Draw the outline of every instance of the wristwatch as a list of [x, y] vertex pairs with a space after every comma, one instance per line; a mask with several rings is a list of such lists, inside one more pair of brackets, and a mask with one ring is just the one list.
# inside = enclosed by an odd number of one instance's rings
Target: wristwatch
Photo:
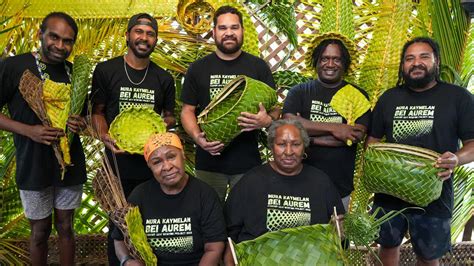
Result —
[[127, 261], [133, 259], [130, 255], [126, 255], [120, 262], [120, 266], [124, 266]]

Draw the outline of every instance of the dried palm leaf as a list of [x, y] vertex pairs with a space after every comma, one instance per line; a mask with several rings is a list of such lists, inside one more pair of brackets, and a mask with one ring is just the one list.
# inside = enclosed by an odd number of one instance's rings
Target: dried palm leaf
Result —
[[[38, 117], [42, 123], [46, 126], [52, 127], [52, 123], [46, 112], [46, 107], [42, 99], [43, 97], [43, 82], [30, 71], [26, 69], [20, 80], [19, 90], [25, 100]], [[66, 164], [63, 159], [59, 144], [57, 142], [53, 142], [51, 145], [54, 151], [56, 157], [61, 168], [62, 172], [61, 176], [64, 176]]]

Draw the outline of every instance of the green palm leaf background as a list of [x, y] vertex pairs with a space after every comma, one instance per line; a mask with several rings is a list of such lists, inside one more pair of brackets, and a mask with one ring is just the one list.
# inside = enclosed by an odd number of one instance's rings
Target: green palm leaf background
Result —
[[[190, 63], [214, 50], [211, 29], [199, 34], [189, 32], [180, 25], [176, 9], [179, 3], [208, 2], [214, 9], [226, 2], [236, 6], [244, 13], [245, 34], [244, 49], [256, 55], [266, 54], [275, 45], [267, 40], [265, 33], [273, 32], [289, 46], [278, 62], [272, 64], [278, 89], [279, 101], [283, 101], [289, 87], [306, 80], [314, 73], [304, 65], [304, 56], [311, 41], [317, 34], [330, 31], [342, 32], [357, 44], [358, 55], [355, 70], [349, 78], [368, 92], [373, 107], [381, 93], [396, 84], [401, 47], [404, 42], [414, 36], [425, 35], [435, 38], [441, 44], [442, 64], [442, 79], [467, 86], [473, 73], [474, 61], [474, 31], [471, 21], [461, 8], [460, 0], [376, 0], [370, 1], [354, 0], [255, 0], [241, 1], [219, 0], [120, 0], [46, 1], [0, 0], [0, 54], [2, 58], [30, 51], [38, 47], [37, 30], [42, 17], [54, 10], [65, 11], [77, 19], [80, 31], [71, 59], [76, 55], [86, 54], [94, 64], [125, 53], [126, 47], [124, 35], [128, 18], [133, 14], [145, 11], [154, 15], [159, 20], [159, 38], [157, 47], [151, 57], [153, 61], [170, 71], [175, 76], [178, 99], [180, 94], [183, 77]], [[29, 236], [29, 226], [23, 215], [15, 182], [15, 170], [14, 149], [11, 134], [0, 132], [0, 260], [16, 264], [20, 261], [27, 261], [27, 253], [16, 248], [14, 239]], [[101, 145], [96, 139], [83, 136], [82, 140], [85, 147], [88, 175], [82, 206], [76, 212], [75, 229], [80, 234], [102, 233], [106, 231], [107, 216], [94, 200], [91, 183], [99, 165]], [[455, 203], [452, 226], [452, 240], [456, 240], [473, 213], [473, 194], [474, 184], [473, 169], [466, 167], [456, 169], [454, 180]], [[364, 211], [371, 197], [357, 182], [362, 173], [358, 163], [355, 179], [355, 191], [353, 195], [352, 210]], [[194, 149], [189, 138], [182, 134], [187, 155], [186, 170], [191, 173], [194, 169]], [[262, 148], [264, 159], [269, 159], [268, 153]], [[177, 99], [177, 115], [181, 105]], [[363, 149], [359, 147], [359, 159]], [[178, 126], [178, 132], [185, 132]]]

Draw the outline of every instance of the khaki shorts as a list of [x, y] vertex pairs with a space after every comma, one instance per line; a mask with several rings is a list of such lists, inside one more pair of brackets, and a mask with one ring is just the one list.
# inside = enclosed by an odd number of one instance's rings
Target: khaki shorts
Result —
[[20, 196], [25, 215], [28, 219], [35, 220], [43, 219], [51, 215], [53, 208], [61, 210], [70, 210], [80, 207], [83, 189], [83, 184], [66, 187], [49, 187], [40, 191], [20, 190]]

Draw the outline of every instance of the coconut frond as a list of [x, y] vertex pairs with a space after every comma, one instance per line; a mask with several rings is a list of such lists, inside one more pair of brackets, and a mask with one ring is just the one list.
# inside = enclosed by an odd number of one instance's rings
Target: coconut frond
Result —
[[461, 78], [463, 81], [462, 87], [468, 87], [469, 82], [474, 74], [474, 23], [471, 23], [470, 27], [469, 36], [469, 37], [465, 51], [464, 56], [461, 73]]
[[349, 39], [353, 39], [355, 33], [354, 29], [353, 8], [353, 4], [352, 0], [327, 0], [323, 1], [322, 16], [321, 20], [320, 33], [331, 32], [337, 32], [349, 38]]
[[8, 239], [4, 239], [0, 238], [0, 265], [27, 265], [31, 263], [29, 258], [29, 254], [28, 250], [25, 250], [19, 247], [19, 240]]
[[467, 166], [462, 166], [455, 169], [453, 176], [453, 181], [454, 201], [453, 214], [451, 222], [451, 241], [454, 243], [457, 239], [464, 229], [465, 224], [467, 223], [472, 216], [474, 212], [474, 168]]
[[286, 36], [289, 42], [293, 47], [297, 47], [298, 43], [297, 36], [297, 31], [294, 1], [290, 1], [286, 0], [269, 2], [265, 1], [256, 0], [252, 1], [248, 1], [256, 4], [254, 9], [252, 5], [253, 16], [257, 16], [270, 27], [274, 27], [276, 29], [285, 36]]
[[372, 108], [374, 106], [379, 96], [386, 90], [394, 86], [397, 82], [400, 51], [409, 36], [408, 31], [410, 24], [409, 20], [413, 7], [411, 1], [399, 0], [392, 1], [386, 0], [381, 3], [376, 22], [374, 22], [373, 39], [369, 42], [369, 46], [363, 62], [358, 69], [359, 77], [356, 83], [364, 89], [369, 94]]
[[[461, 71], [465, 49], [469, 35], [469, 17], [462, 7], [460, 1], [456, 0], [433, 0], [431, 2], [430, 9], [433, 33], [432, 37], [437, 41], [440, 46], [441, 63], [452, 67], [458, 73]], [[453, 82], [447, 78], [446, 81]], [[441, 76], [442, 80], [446, 76]]]

